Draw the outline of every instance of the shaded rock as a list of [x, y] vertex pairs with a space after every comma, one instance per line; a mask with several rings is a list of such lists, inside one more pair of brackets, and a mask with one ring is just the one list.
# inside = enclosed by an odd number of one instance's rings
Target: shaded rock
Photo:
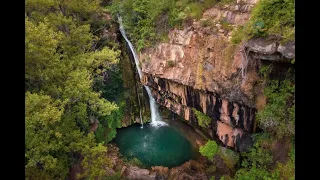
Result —
[[122, 176], [122, 177], [126, 177], [127, 179], [134, 180], [155, 180], [156, 175], [152, 174], [148, 174], [150, 173], [149, 170], [145, 169], [140, 169], [139, 167], [135, 166], [130, 166], [128, 167], [127, 167]]
[[240, 135], [236, 136], [236, 147], [238, 151], [242, 153], [243, 152], [248, 152], [250, 148], [251, 148], [253, 144], [253, 140], [251, 136], [248, 134], [244, 134], [241, 138]]
[[277, 44], [275, 40], [271, 40], [267, 41], [263, 38], [253, 38], [249, 40], [248, 41], [246, 47], [249, 48], [250, 51], [258, 52], [264, 54], [273, 54], [277, 52]]
[[151, 172], [156, 174], [156, 180], [164, 180], [168, 178], [169, 174], [169, 169], [168, 167], [158, 166], [153, 166]]
[[191, 160], [178, 167], [172, 168], [170, 171], [168, 179], [171, 180], [206, 180], [208, 179], [205, 173], [205, 168], [204, 164], [194, 160]]
[[295, 42], [288, 42], [282, 45], [280, 44], [278, 48], [278, 52], [279, 52], [284, 56], [287, 58], [292, 59], [295, 57]]

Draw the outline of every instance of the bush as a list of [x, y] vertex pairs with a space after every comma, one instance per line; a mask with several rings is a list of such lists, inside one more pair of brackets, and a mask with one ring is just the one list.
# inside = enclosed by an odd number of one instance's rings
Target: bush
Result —
[[233, 31], [232, 30], [231, 38], [231, 42], [235, 45], [240, 43], [244, 40], [246, 39], [246, 34], [244, 30], [244, 27], [243, 26], [239, 26], [237, 30]]
[[271, 133], [279, 138], [286, 136], [293, 136], [295, 133], [295, 98], [294, 94], [295, 90], [295, 86], [293, 82], [288, 79], [282, 81], [278, 80], [271, 80], [268, 84], [264, 91], [267, 98], [267, 104], [262, 110], [257, 113], [257, 120], [261, 128], [267, 132]]
[[104, 180], [122, 180], [121, 176], [121, 172], [119, 171], [110, 176], [105, 177]]
[[216, 168], [217, 169], [215, 165], [212, 165], [207, 168], [206, 169], [206, 173], [210, 173], [208, 174], [216, 172]]
[[192, 108], [195, 114], [199, 124], [201, 127], [208, 127], [211, 122], [211, 118], [205, 114], [199, 111], [194, 108]]
[[156, 0], [125, 0], [127, 1], [114, 0], [111, 5], [107, 7], [107, 8], [115, 18], [118, 13], [122, 16], [124, 25], [128, 35], [130, 39], [137, 48], [137, 51], [139, 51], [150, 46], [163, 39], [163, 37], [157, 35], [162, 33], [167, 34], [169, 29], [175, 27], [180, 27], [182, 23], [192, 20], [194, 18], [199, 19], [204, 11], [218, 2], [215, 0], [204, 0], [204, 2], [199, 2], [191, 0], [164, 0], [160, 1]]
[[278, 179], [280, 178], [276, 178], [275, 175], [274, 175], [265, 169], [261, 168], [251, 168], [249, 169], [243, 168], [239, 170], [238, 170], [235, 175], [234, 179], [237, 180], [250, 180], [267, 179]]
[[281, 180], [282, 179], [294, 180], [295, 178], [295, 149], [294, 147], [290, 150], [289, 155], [289, 160], [285, 163], [279, 163], [278, 161], [277, 166], [275, 172], [276, 173], [280, 176]]
[[168, 60], [167, 63], [169, 67], [174, 67], [175, 65], [175, 61], [172, 60]]
[[202, 155], [208, 158], [209, 159], [211, 159], [217, 154], [219, 147], [215, 141], [213, 141], [209, 140], [205, 145], [200, 147], [199, 151], [201, 154]]
[[223, 159], [224, 163], [226, 164], [228, 168], [233, 169], [236, 164], [237, 163], [239, 159], [239, 155], [235, 152], [229, 149], [222, 147], [220, 147], [218, 152], [219, 156]]
[[222, 175], [224, 176], [220, 177], [220, 180], [232, 180], [232, 178], [228, 175]]
[[210, 20], [206, 19], [206, 20], [201, 21], [201, 25], [204, 27], [209, 27], [213, 25], [213, 24]]
[[260, 0], [254, 8], [252, 14], [250, 21], [247, 22], [245, 26], [232, 34], [232, 42], [236, 44], [241, 42], [242, 40], [246, 40], [254, 37], [258, 37], [270, 35], [275, 35], [281, 37], [283, 42], [290, 40], [294, 40], [295, 36], [295, 4], [294, 0]]

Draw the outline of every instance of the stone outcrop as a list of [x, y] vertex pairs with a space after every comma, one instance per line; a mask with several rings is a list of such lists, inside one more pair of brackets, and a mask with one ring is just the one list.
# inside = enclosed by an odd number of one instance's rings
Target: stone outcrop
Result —
[[[213, 131], [211, 132], [216, 132], [217, 137], [225, 144], [230, 147], [235, 147], [236, 141], [240, 139], [244, 133], [252, 133], [254, 124], [255, 111], [256, 110], [247, 106], [233, 102], [233, 103], [221, 98], [216, 94], [195, 89], [193, 87], [187, 86], [171, 81], [150, 75], [145, 75], [143, 81], [147, 85], [152, 89], [153, 96], [159, 104], [167, 108], [182, 117], [187, 121], [189, 121], [194, 124], [198, 124], [193, 108], [206, 114], [213, 120], [210, 127]], [[212, 137], [216, 135], [211, 135]]]
[[127, 179], [134, 180], [155, 180], [156, 175], [154, 174], [150, 174], [150, 171], [146, 169], [142, 169], [136, 166], [130, 166], [128, 167], [127, 167], [123, 174], [123, 176], [127, 178]]
[[246, 44], [245, 48], [247, 49], [248, 55], [255, 59], [274, 61], [290, 63], [291, 60], [295, 58], [295, 42], [291, 41], [281, 44], [280, 43], [279, 39], [270, 37], [266, 38], [253, 38], [249, 40]]
[[170, 30], [168, 36], [170, 41], [160, 43], [153, 47], [143, 50], [139, 55], [139, 59], [141, 63], [141, 68], [144, 75], [142, 82], [151, 87], [152, 93], [158, 103], [175, 113], [183, 117], [187, 121], [194, 124], [198, 123], [192, 108], [207, 114], [212, 120], [207, 132], [212, 132], [211, 137], [216, 136], [226, 145], [237, 149], [243, 151], [251, 144], [250, 135], [255, 129], [255, 118], [256, 108], [260, 109], [264, 98], [261, 84], [258, 83], [260, 79], [258, 74], [258, 70], [261, 65], [262, 61], [289, 63], [295, 56], [295, 47], [294, 42], [280, 43], [280, 39], [274, 37], [266, 38], [255, 38], [248, 41], [237, 46], [230, 43], [231, 32], [236, 29], [239, 25], [243, 25], [249, 19], [252, 8], [256, 3], [256, 0], [240, 0], [232, 4], [223, 6], [215, 6], [205, 11], [201, 19], [181, 29], [174, 29]]

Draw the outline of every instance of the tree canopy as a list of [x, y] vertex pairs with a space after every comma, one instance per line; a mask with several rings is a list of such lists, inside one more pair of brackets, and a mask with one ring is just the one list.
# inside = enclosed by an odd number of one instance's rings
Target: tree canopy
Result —
[[[26, 179], [65, 179], [72, 164], [83, 157], [82, 164], [85, 170], [83, 176], [92, 178], [104, 176], [106, 172], [105, 167], [107, 160], [106, 154], [107, 148], [96, 142], [93, 133], [89, 133], [90, 121], [94, 120], [101, 116], [107, 116], [118, 109], [117, 105], [101, 96], [101, 89], [94, 90], [93, 85], [93, 78], [102, 76], [102, 72], [106, 71], [114, 64], [118, 63], [120, 52], [106, 47], [99, 50], [95, 49], [93, 45], [98, 38], [91, 27], [96, 25], [93, 20], [103, 12], [99, 0], [72, 0], [68, 1], [50, 0], [27, 0], [25, 6], [25, 99], [25, 121], [26, 126], [25, 157]], [[113, 121], [110, 117], [107, 121]]]

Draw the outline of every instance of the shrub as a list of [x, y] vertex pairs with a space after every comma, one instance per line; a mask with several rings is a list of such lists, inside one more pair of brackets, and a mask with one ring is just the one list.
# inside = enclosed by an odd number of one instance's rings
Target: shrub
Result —
[[295, 4], [294, 0], [260, 0], [254, 8], [252, 14], [250, 21], [247, 22], [245, 26], [232, 34], [232, 42], [236, 44], [241, 42], [241, 40], [245, 40], [249, 39], [253, 37], [258, 37], [270, 35], [276, 35], [282, 38], [282, 42], [285, 42], [289, 40], [294, 40], [295, 36]]
[[[190, 0], [164, 0], [160, 1], [156, 0], [125, 0], [127, 1], [114, 0], [107, 8], [115, 18], [118, 13], [122, 16], [124, 25], [126, 30], [129, 37], [133, 43], [137, 48], [137, 52], [145, 48], [149, 47], [157, 42], [163, 40], [167, 40], [161, 36], [156, 35], [164, 33], [167, 34], [169, 29], [175, 27], [181, 27], [182, 22], [187, 22], [193, 19], [199, 19], [204, 11], [205, 10], [210, 7], [217, 3], [217, 0], [205, 0], [202, 2]], [[225, 1], [229, 2], [230, 0]], [[163, 17], [167, 17], [163, 19]]]
[[194, 108], [193, 109], [193, 110], [195, 114], [199, 124], [201, 127], [208, 127], [211, 122], [211, 118], [205, 114], [199, 111]]
[[291, 136], [295, 134], [295, 96], [294, 98], [295, 87], [293, 83], [288, 79], [282, 81], [278, 80], [271, 80], [268, 84], [264, 91], [267, 98], [267, 104], [262, 110], [257, 113], [257, 120], [261, 128], [266, 131], [271, 133], [279, 138], [286, 136]]
[[206, 19], [206, 20], [201, 21], [201, 25], [204, 27], [208, 27], [213, 25], [213, 24], [210, 20]]
[[281, 180], [282, 179], [294, 180], [295, 178], [295, 149], [294, 147], [290, 150], [289, 155], [289, 160], [285, 163], [279, 163], [278, 161], [277, 166], [275, 172], [276, 173], [280, 176]]
[[212, 159], [214, 156], [215, 155], [217, 154], [219, 147], [215, 141], [213, 141], [209, 140], [205, 145], [200, 147], [199, 151], [201, 154], [202, 155], [208, 158], [208, 159]]
[[224, 176], [220, 177], [220, 180], [232, 180], [232, 178], [228, 175], [222, 175]]
[[246, 37], [245, 39], [246, 34], [244, 30], [244, 27], [243, 26], [239, 26], [237, 30], [233, 31], [232, 32], [231, 37], [231, 41], [234, 45], [238, 44], [242, 41], [246, 39]]
[[220, 19], [220, 23], [223, 29], [229, 31], [233, 29], [233, 27], [229, 25], [232, 25], [229, 23], [228, 22], [226, 19], [222, 19], [221, 21]]
[[108, 176], [102, 179], [105, 180], [121, 180], [122, 179], [121, 176], [121, 172], [119, 171], [110, 176]]
[[172, 60], [168, 60], [167, 63], [169, 67], [174, 67], [175, 65], [175, 61]]
[[227, 168], [233, 169], [236, 164], [237, 163], [239, 159], [239, 155], [235, 152], [229, 149], [222, 147], [220, 147], [218, 152], [219, 156], [223, 159], [224, 163], [229, 167]]
[[278, 179], [280, 178], [275, 178], [275, 176], [271, 173], [266, 170], [267, 169], [259, 168], [254, 168], [246, 169], [248, 168], [243, 168], [239, 170], [238, 170], [235, 175], [234, 179], [237, 180], [249, 180], [266, 179]]
[[206, 173], [212, 173], [216, 172], [216, 166], [214, 165], [209, 166], [206, 170]]

